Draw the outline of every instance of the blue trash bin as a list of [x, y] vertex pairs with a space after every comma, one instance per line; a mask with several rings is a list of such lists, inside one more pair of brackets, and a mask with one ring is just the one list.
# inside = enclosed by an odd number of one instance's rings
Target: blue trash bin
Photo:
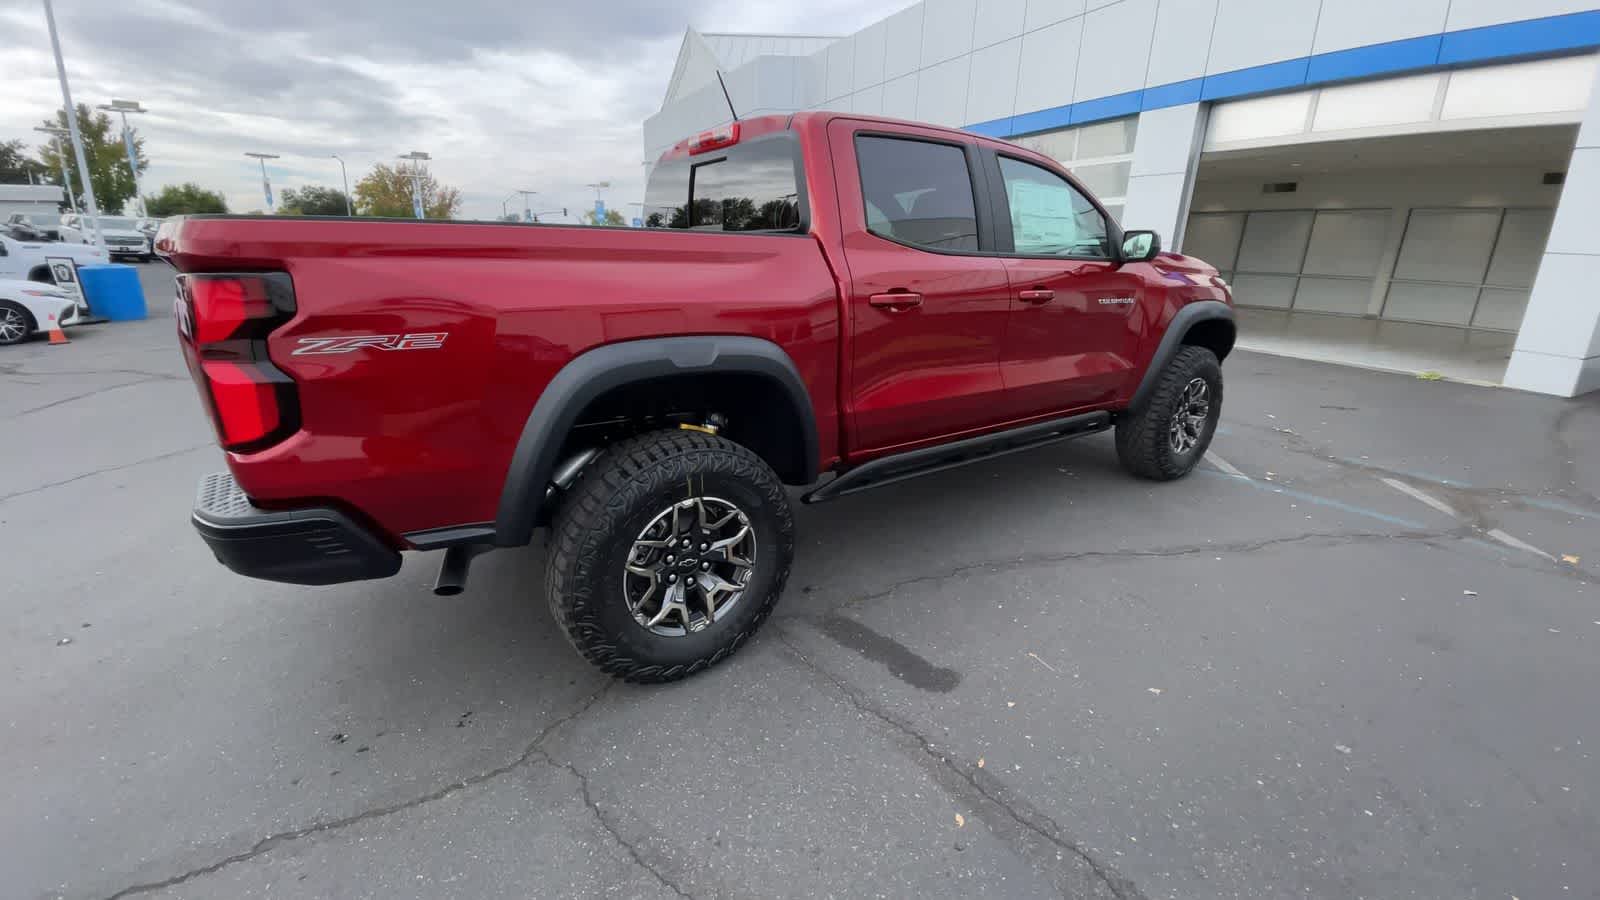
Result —
[[78, 267], [79, 280], [92, 314], [113, 321], [141, 320], [147, 318], [147, 307], [136, 267], [119, 264], [99, 264]]

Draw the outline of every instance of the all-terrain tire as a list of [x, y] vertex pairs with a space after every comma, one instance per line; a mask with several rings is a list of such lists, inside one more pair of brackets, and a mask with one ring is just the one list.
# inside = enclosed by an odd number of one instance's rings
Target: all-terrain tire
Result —
[[[1159, 481], [1175, 480], [1189, 473], [1205, 453], [1214, 435], [1222, 404], [1222, 379], [1220, 365], [1213, 351], [1199, 346], [1188, 345], [1182, 347], [1161, 373], [1152, 392], [1138, 407], [1130, 409], [1119, 418], [1116, 427], [1116, 446], [1119, 459], [1126, 470], [1139, 477]], [[1208, 393], [1209, 405], [1204, 423], [1193, 446], [1181, 452], [1173, 446], [1172, 435], [1173, 420], [1188, 388], [1195, 379], [1203, 379]]]
[[[794, 552], [793, 517], [787, 493], [773, 470], [749, 449], [720, 437], [695, 430], [657, 431], [617, 443], [588, 465], [566, 497], [553, 524], [546, 576], [548, 599], [555, 619], [580, 654], [607, 673], [631, 682], [657, 683], [680, 679], [723, 661], [746, 642], [772, 611], [789, 576]], [[624, 572], [636, 538], [664, 509], [693, 496], [722, 498], [747, 514], [756, 541], [754, 566], [737, 604], [701, 630], [666, 636], [646, 628], [634, 616], [624, 595]]]

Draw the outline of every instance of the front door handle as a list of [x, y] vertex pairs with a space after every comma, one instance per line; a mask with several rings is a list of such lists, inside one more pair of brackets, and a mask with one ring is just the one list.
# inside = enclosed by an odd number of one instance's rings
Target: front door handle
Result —
[[1055, 294], [1053, 290], [1044, 288], [1022, 289], [1018, 295], [1022, 301], [1035, 304], [1040, 304], [1048, 302], [1054, 299]]
[[905, 311], [922, 305], [924, 298], [920, 293], [905, 291], [893, 291], [885, 293], [871, 294], [868, 301], [871, 306], [895, 312]]

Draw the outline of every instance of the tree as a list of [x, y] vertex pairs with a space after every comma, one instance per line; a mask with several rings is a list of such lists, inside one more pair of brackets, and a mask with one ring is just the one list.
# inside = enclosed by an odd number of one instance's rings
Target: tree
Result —
[[[354, 190], [356, 211], [359, 215], [408, 218], [413, 217], [413, 170], [378, 163], [373, 171], [359, 181]], [[421, 191], [425, 216], [429, 218], [453, 218], [459, 210], [461, 201], [459, 189], [441, 185], [425, 168], [421, 174]]]
[[48, 180], [49, 176], [43, 164], [26, 156], [24, 142], [18, 139], [0, 143], [0, 183], [19, 184], [37, 183]]
[[341, 190], [317, 186], [312, 186], [299, 189], [283, 189], [277, 212], [284, 215], [335, 216], [345, 216], [348, 211], [346, 196]]
[[[86, 105], [78, 104], [76, 108], [79, 129], [92, 184], [99, 208], [108, 212], [123, 209], [127, 202], [135, 197], [137, 189], [134, 176], [130, 169], [120, 131], [106, 113], [92, 114]], [[40, 147], [40, 160], [49, 172], [53, 184], [61, 169], [61, 152], [72, 153], [69, 142], [53, 141]], [[137, 135], [137, 129], [131, 129], [136, 158], [140, 173], [148, 169], [148, 161], [143, 152], [143, 139]], [[65, 112], [58, 111], [55, 118], [41, 123], [48, 127], [67, 128]], [[75, 178], [74, 185], [82, 199], [82, 186]], [[81, 176], [72, 165], [75, 175]]]
[[618, 210], [607, 208], [605, 212], [603, 219], [598, 221], [593, 209], [584, 212], [581, 219], [584, 225], [624, 226], [626, 222], [622, 214]]
[[144, 202], [148, 216], [163, 217], [185, 214], [228, 213], [227, 205], [221, 193], [204, 189], [194, 182], [187, 182], [181, 185], [166, 185], [159, 194], [144, 196]]

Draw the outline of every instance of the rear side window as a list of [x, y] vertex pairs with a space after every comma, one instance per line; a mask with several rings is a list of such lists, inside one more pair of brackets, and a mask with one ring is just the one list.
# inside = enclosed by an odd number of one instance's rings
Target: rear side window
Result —
[[978, 235], [972, 180], [965, 152], [960, 147], [909, 139], [863, 136], [855, 140], [868, 230], [877, 235], [906, 244], [940, 250], [979, 250]]
[[782, 134], [737, 145], [716, 153], [671, 160], [656, 165], [646, 190], [645, 227], [740, 232], [787, 232], [799, 230], [801, 219], [801, 199], [796, 167], [796, 143], [792, 135]]

